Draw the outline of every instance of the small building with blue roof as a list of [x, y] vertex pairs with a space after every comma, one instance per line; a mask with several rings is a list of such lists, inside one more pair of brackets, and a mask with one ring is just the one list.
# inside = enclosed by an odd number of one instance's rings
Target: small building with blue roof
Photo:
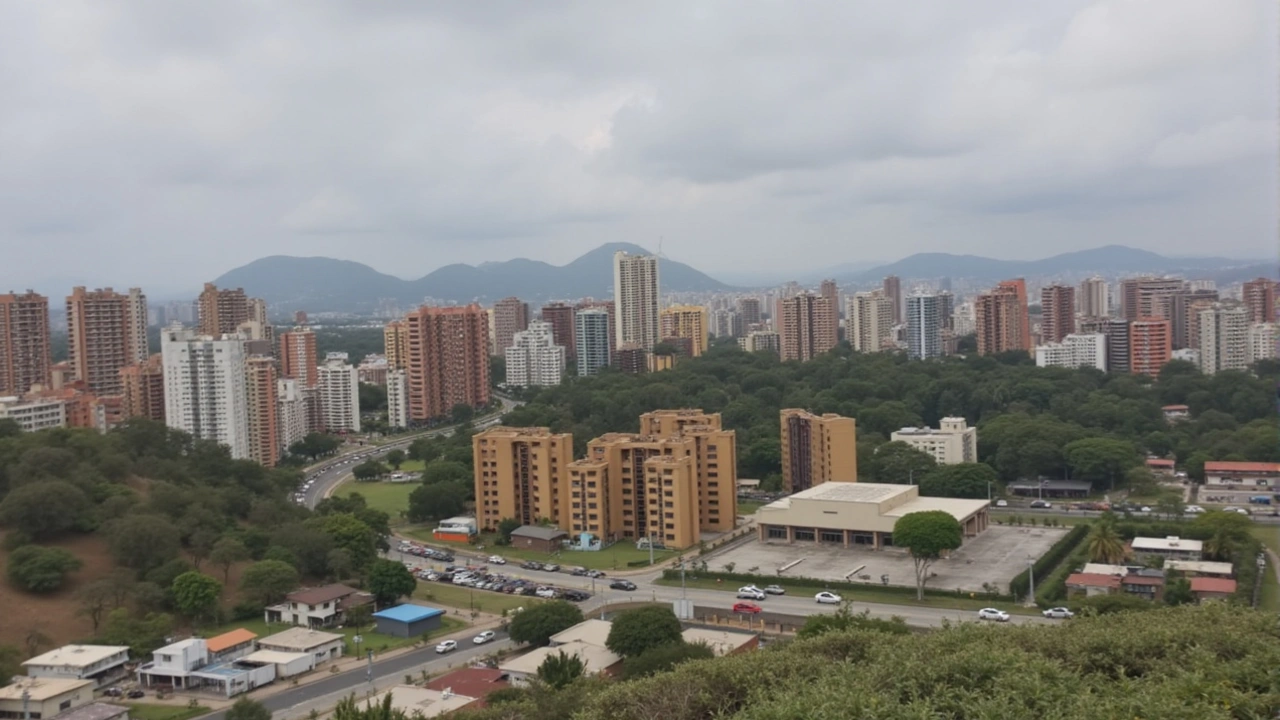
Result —
[[445, 610], [416, 604], [405, 603], [375, 613], [371, 616], [375, 619], [377, 632], [396, 637], [407, 638], [419, 636], [441, 627]]

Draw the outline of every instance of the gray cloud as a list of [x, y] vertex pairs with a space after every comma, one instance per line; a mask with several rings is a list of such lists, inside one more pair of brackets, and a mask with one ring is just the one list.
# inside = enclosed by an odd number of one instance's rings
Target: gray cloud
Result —
[[0, 5], [0, 287], [67, 281], [186, 290], [238, 264], [269, 254], [329, 255], [412, 277], [444, 264], [523, 256], [562, 263], [606, 240], [656, 245], [707, 270], [800, 272], [816, 266], [940, 250], [1032, 257], [1116, 241], [1171, 253], [1274, 254], [1276, 180], [1274, 6], [1261, 0], [1110, 0], [1039, 3], [981, 0], [894, 5], [876, 2], [440, 3], [83, 2]]

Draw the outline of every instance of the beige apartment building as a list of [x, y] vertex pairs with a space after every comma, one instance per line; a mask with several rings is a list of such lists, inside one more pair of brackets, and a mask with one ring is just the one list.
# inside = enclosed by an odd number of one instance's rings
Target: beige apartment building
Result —
[[384, 353], [389, 369], [406, 369], [408, 364], [408, 324], [402, 320], [388, 322], [384, 327]]
[[514, 518], [527, 525], [536, 524], [545, 518], [562, 527], [569, 527], [568, 498], [562, 487], [565, 469], [572, 460], [573, 439], [571, 434], [557, 434], [544, 427], [522, 428], [498, 426], [473, 436], [477, 521], [482, 530], [495, 530], [502, 519]]
[[828, 413], [820, 416], [801, 409], [782, 409], [780, 418], [783, 485], [792, 494], [826, 482], [857, 482], [857, 456], [856, 423], [855, 419]]
[[660, 315], [660, 338], [685, 338], [690, 340], [690, 356], [697, 357], [704, 353], [708, 347], [708, 317], [706, 308], [701, 306], [679, 305], [664, 309]]
[[48, 297], [29, 291], [19, 294], [0, 294], [0, 396], [19, 396], [29, 391], [33, 385], [49, 386], [51, 378], [51, 360]]
[[782, 300], [780, 304], [781, 326], [781, 360], [808, 361], [835, 348], [838, 343], [838, 327], [832, 323], [836, 313], [830, 306], [829, 298], [809, 293], [802, 293]]
[[968, 427], [964, 417], [947, 417], [941, 419], [939, 429], [934, 429], [927, 427], [905, 427], [891, 434], [891, 441], [902, 441], [932, 456], [939, 465], [977, 462], [977, 439], [976, 428]]
[[98, 395], [120, 395], [123, 391], [120, 373], [122, 368], [147, 360], [149, 356], [146, 333], [147, 304], [145, 295], [137, 288], [130, 289], [127, 294], [118, 293], [109, 288], [89, 291], [84, 287], [75, 287], [66, 300], [66, 316], [68, 328], [68, 363], [72, 367], [75, 378], [86, 382], [90, 391]]

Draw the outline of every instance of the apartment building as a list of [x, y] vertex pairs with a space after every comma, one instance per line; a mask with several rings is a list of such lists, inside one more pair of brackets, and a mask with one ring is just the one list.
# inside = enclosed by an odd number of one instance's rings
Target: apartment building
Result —
[[397, 369], [406, 369], [408, 365], [408, 325], [403, 319], [387, 323], [384, 327], [384, 353], [389, 367]]
[[496, 353], [513, 345], [516, 333], [526, 330], [529, 326], [530, 316], [528, 304], [515, 297], [507, 297], [494, 304], [493, 311], [493, 321], [494, 349]]
[[909, 358], [917, 360], [941, 357], [944, 353], [942, 338], [943, 319], [941, 298], [937, 295], [915, 294], [906, 299], [907, 313], [906, 325], [907, 333], [907, 346]]
[[1078, 301], [1079, 315], [1085, 317], [1095, 317], [1099, 318], [1109, 316], [1111, 311], [1109, 287], [1107, 281], [1099, 276], [1094, 276], [1081, 282], [1078, 295]]
[[1248, 332], [1249, 354], [1249, 363], [1253, 364], [1259, 360], [1277, 357], [1278, 345], [1280, 341], [1280, 324], [1273, 322], [1268, 323], [1256, 323], [1249, 326]]
[[882, 282], [882, 295], [888, 300], [890, 308], [890, 324], [897, 325], [903, 323], [903, 294], [901, 286], [901, 281], [899, 277], [890, 275], [884, 278]]
[[198, 323], [198, 331], [200, 335], [217, 337], [237, 333], [241, 325], [251, 319], [251, 311], [247, 296], [242, 288], [220, 290], [212, 283], [205, 283], [204, 289], [197, 299]]
[[341, 358], [332, 358], [317, 368], [317, 386], [324, 426], [328, 432], [359, 432], [361, 427], [359, 403], [359, 383], [358, 370]]
[[1199, 324], [1200, 312], [1213, 307], [1219, 300], [1218, 291], [1210, 289], [1201, 290], [1188, 290], [1170, 295], [1166, 299], [1168, 312], [1165, 318], [1171, 322], [1171, 341], [1173, 349], [1183, 349], [1188, 348], [1199, 349]]
[[1088, 318], [1082, 320], [1080, 324], [1080, 335], [1103, 334], [1106, 339], [1106, 369], [1112, 373], [1127, 374], [1131, 372], [1130, 321], [1121, 319], [1109, 318]]
[[1249, 323], [1268, 323], [1277, 321], [1277, 290], [1280, 286], [1276, 281], [1266, 278], [1257, 278], [1242, 284], [1242, 300], [1246, 309]]
[[746, 336], [738, 339], [739, 346], [746, 352], [770, 352], [774, 354], [780, 354], [781, 346], [781, 337], [777, 332], [771, 331], [758, 330], [749, 332]]
[[699, 409], [681, 409], [677, 410], [657, 410], [640, 416], [640, 433], [647, 436], [693, 438], [698, 508], [695, 520], [701, 531], [720, 532], [732, 530], [736, 524], [737, 509], [736, 496], [736, 435], [734, 431], [723, 429], [720, 413], [705, 413]]
[[1242, 305], [1229, 305], [1220, 303], [1198, 312], [1199, 322], [1199, 340], [1196, 348], [1199, 352], [1200, 368], [1203, 373], [1211, 375], [1223, 370], [1245, 370], [1249, 364], [1249, 309]]
[[158, 352], [143, 361], [126, 366], [119, 370], [122, 393], [122, 412], [125, 417], [142, 417], [163, 422], [165, 418], [165, 407], [162, 357]]
[[1171, 327], [1168, 320], [1152, 318], [1142, 318], [1130, 322], [1128, 326], [1130, 346], [1129, 361], [1131, 373], [1157, 376], [1160, 370], [1172, 357]]
[[528, 329], [515, 333], [511, 346], [505, 349], [506, 384], [515, 387], [545, 386], [558, 385], [562, 381], [566, 365], [566, 349], [554, 343], [553, 328], [549, 323], [542, 321], [530, 322]]
[[829, 306], [830, 299], [805, 292], [784, 299], [781, 303], [781, 360], [807, 361], [836, 348], [839, 329], [831, 322], [835, 315]]
[[1025, 350], [1030, 348], [1029, 322], [1024, 283], [1020, 280], [1002, 282], [990, 292], [977, 295], [974, 302], [977, 347], [979, 355], [996, 354], [1013, 350]]
[[574, 318], [575, 329], [573, 334], [576, 345], [575, 356], [578, 376], [592, 376], [612, 363], [611, 344], [613, 333], [613, 326], [610, 320], [609, 314], [605, 308], [590, 308], [577, 311]]
[[199, 439], [213, 440], [227, 446], [235, 459], [247, 459], [250, 455], [246, 379], [246, 356], [244, 339], [238, 335], [207, 336], [175, 326], [161, 332], [162, 369], [165, 391], [165, 420], [169, 427], [184, 431]]
[[761, 304], [759, 298], [753, 297], [747, 297], [745, 298], [739, 298], [736, 302], [737, 311], [741, 319], [744, 329], [749, 328], [753, 325], [759, 325], [762, 321]]
[[580, 313], [586, 310], [603, 310], [606, 314], [608, 320], [609, 334], [609, 351], [611, 356], [616, 353], [618, 345], [616, 329], [617, 324], [616, 317], [616, 304], [613, 300], [599, 301], [589, 299], [578, 303], [574, 307], [576, 313]]
[[641, 374], [649, 371], [649, 352], [637, 343], [623, 343], [617, 347], [613, 355], [614, 363], [621, 372], [628, 374]]
[[482, 530], [495, 530], [502, 519], [515, 518], [525, 525], [536, 525], [545, 518], [565, 529], [571, 525], [569, 498], [563, 487], [566, 468], [572, 460], [573, 439], [571, 434], [554, 434], [547, 428], [518, 428], [498, 426], [473, 435], [473, 446], [477, 521]]
[[823, 279], [820, 284], [819, 295], [827, 300], [827, 308], [830, 315], [828, 322], [837, 331], [837, 343], [839, 339], [840, 317], [840, 294], [837, 282], [833, 279]]
[[0, 295], [0, 396], [18, 396], [28, 392], [35, 385], [49, 386], [51, 379], [51, 355], [48, 298], [29, 290], [22, 294], [9, 293]]
[[1170, 298], [1186, 289], [1186, 284], [1182, 279], [1172, 278], [1140, 277], [1123, 279], [1120, 286], [1121, 317], [1132, 321], [1149, 318], [1167, 319], [1169, 315], [1169, 306]]
[[67, 409], [65, 400], [54, 398], [38, 398], [26, 399], [14, 396], [1, 396], [0, 401], [0, 419], [11, 419], [25, 432], [33, 432], [44, 429], [68, 426]]
[[296, 327], [292, 330], [279, 335], [280, 373], [281, 377], [299, 380], [305, 387], [315, 387], [318, 382], [318, 359], [315, 333], [308, 327]]
[[635, 344], [650, 352], [660, 338], [659, 315], [660, 290], [659, 285], [659, 259], [655, 256], [639, 256], [620, 251], [614, 255], [614, 300], [616, 304], [616, 345]]
[[739, 314], [733, 310], [718, 309], [709, 313], [709, 333], [715, 337], [731, 337], [736, 338], [742, 336], [744, 332], [744, 327]]
[[1068, 335], [1076, 331], [1075, 309], [1076, 303], [1074, 287], [1054, 284], [1041, 289], [1041, 337], [1043, 343], [1059, 343]]
[[406, 370], [388, 370], [386, 387], [387, 393], [388, 421], [391, 428], [409, 428], [408, 386]]
[[964, 417], [946, 417], [941, 419], [939, 428], [935, 429], [924, 427], [907, 427], [891, 433], [891, 441], [901, 441], [933, 456], [936, 462], [941, 465], [977, 462], [977, 428], [969, 427]]
[[782, 409], [781, 414], [781, 455], [783, 486], [792, 494], [826, 482], [857, 482], [857, 454], [856, 423], [855, 419], [832, 414], [816, 415], [801, 409]]
[[565, 348], [567, 362], [571, 362], [576, 356], [576, 338], [575, 333], [576, 327], [575, 310], [572, 306], [562, 302], [554, 302], [543, 306], [540, 312], [541, 320], [551, 326], [553, 344]]
[[846, 337], [855, 351], [864, 352], [875, 352], [893, 347], [892, 339], [894, 323], [892, 301], [881, 291], [858, 292], [846, 298]]
[[278, 378], [274, 360], [270, 356], [254, 355], [246, 359], [246, 380], [245, 384], [248, 438], [248, 458], [266, 467], [274, 467], [279, 457], [281, 443], [279, 435]]
[[85, 287], [76, 287], [66, 299], [66, 316], [68, 327], [68, 361], [76, 379], [86, 381], [89, 391], [101, 395], [118, 395], [122, 392], [120, 370], [128, 365], [145, 361], [149, 355], [146, 334], [146, 296], [137, 288], [130, 289], [127, 294], [117, 293], [110, 288], [87, 291]]
[[1036, 365], [1040, 367], [1064, 367], [1069, 368], [1092, 367], [1105, 372], [1108, 367], [1107, 335], [1100, 333], [1074, 333], [1066, 335], [1060, 342], [1052, 342], [1037, 346], [1035, 350]]
[[665, 341], [669, 338], [681, 338], [689, 340], [689, 357], [697, 357], [704, 353], [708, 347], [708, 314], [705, 306], [677, 305], [662, 310], [660, 314], [660, 337]]
[[490, 400], [490, 387], [487, 313], [476, 304], [462, 307], [423, 307], [408, 314], [405, 320], [408, 327], [407, 348], [408, 361], [409, 409], [411, 421], [422, 422], [448, 416], [456, 405], [467, 405], [477, 409], [486, 406]]
[[295, 443], [304, 439], [311, 428], [310, 422], [309, 403], [305, 390], [295, 378], [278, 378], [276, 391], [277, 415], [276, 428], [279, 453], [283, 454]]

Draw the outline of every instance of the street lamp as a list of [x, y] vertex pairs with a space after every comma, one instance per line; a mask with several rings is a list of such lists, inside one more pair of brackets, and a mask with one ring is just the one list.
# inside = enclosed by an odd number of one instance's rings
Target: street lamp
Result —
[[1030, 592], [1029, 591], [1028, 605], [1034, 602], [1035, 595], [1034, 574], [1034, 559], [1028, 560], [1029, 572], [1029, 586]]

